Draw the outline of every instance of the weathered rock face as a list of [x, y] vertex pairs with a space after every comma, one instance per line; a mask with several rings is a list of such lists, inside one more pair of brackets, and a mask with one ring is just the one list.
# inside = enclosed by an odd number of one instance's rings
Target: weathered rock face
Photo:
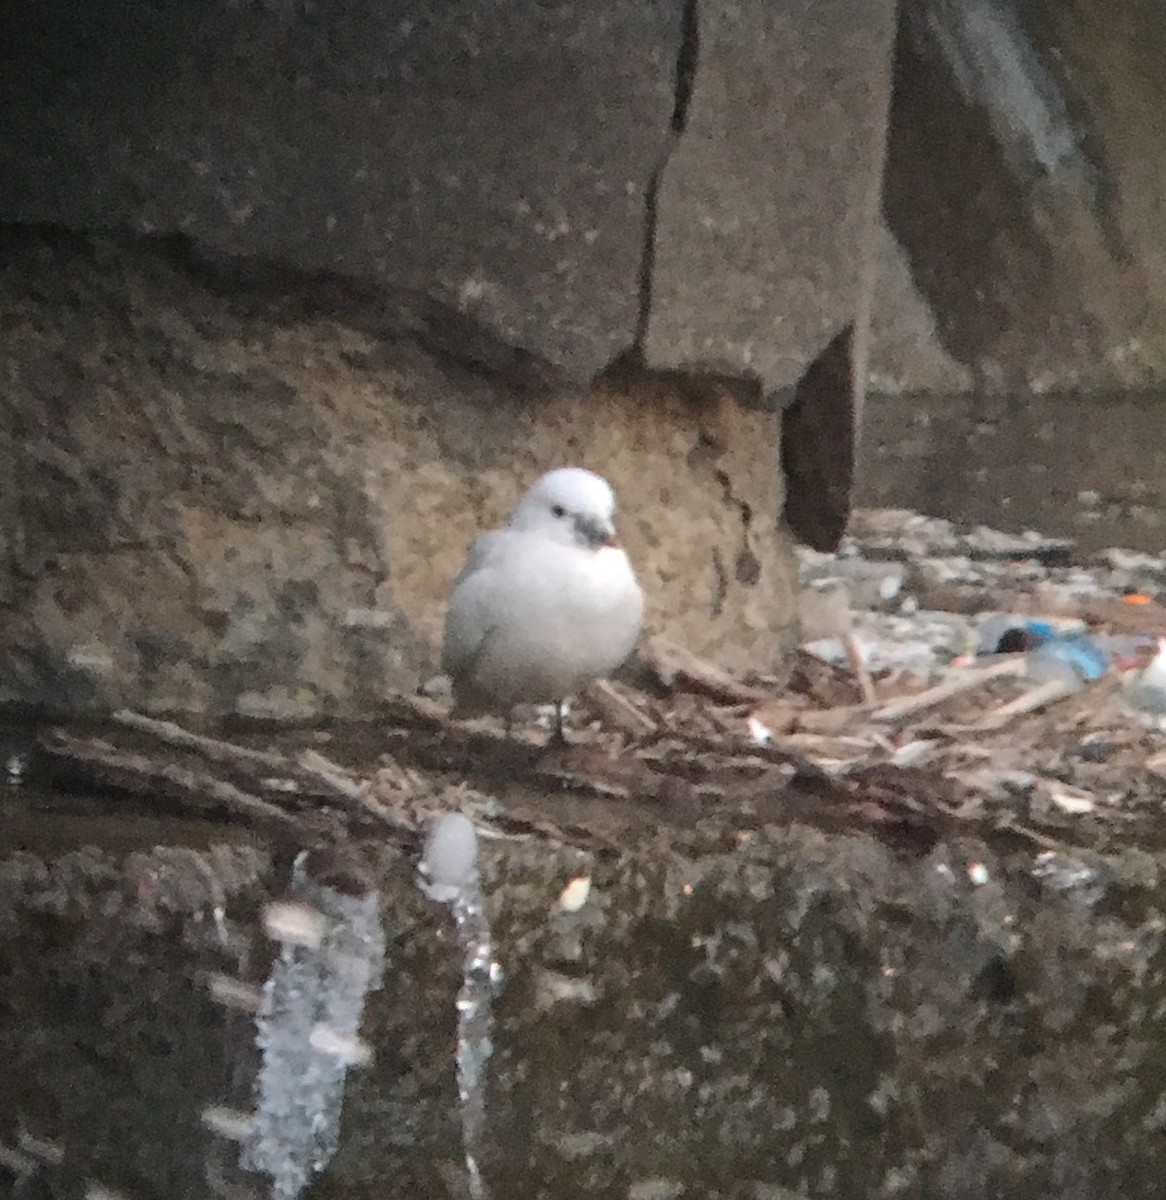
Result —
[[699, 5], [699, 52], [683, 122], [660, 179], [646, 347], [649, 362], [670, 367], [710, 366], [759, 378], [767, 388], [791, 386], [821, 350], [866, 307], [875, 245], [872, 234], [882, 160], [882, 137], [889, 97], [885, 53], [895, 35], [892, 8], [843, 0], [800, 0], [779, 4], [716, 0]]
[[[475, 530], [502, 517], [519, 486], [550, 465], [579, 460], [611, 477], [623, 504], [625, 537], [650, 586], [653, 624], [731, 667], [772, 665], [793, 632], [791, 555], [782, 525], [776, 389], [794, 384], [830, 341], [853, 326], [862, 345], [894, 30], [892, 0], [768, 3], [424, 3], [406, 13], [362, 2], [337, 11], [290, 5], [91, 6], [54, 0], [7, 9], [0, 45], [0, 221], [180, 236], [237, 265], [190, 290], [166, 260], [127, 259], [111, 244], [21, 250], [3, 285], [14, 316], [3, 335], [14, 386], [6, 391], [18, 487], [8, 498], [13, 619], [4, 632], [4, 699], [82, 711], [109, 705], [295, 717], [360, 712], [387, 686], [410, 686], [425, 669], [448, 581]], [[829, 420], [799, 419], [781, 451], [801, 492], [784, 514], [796, 536], [833, 544], [847, 512], [855, 413], [861, 401], [861, 353], [821, 396], [802, 389], [800, 413], [821, 406]], [[594, 378], [626, 377], [630, 365], [643, 381], [656, 368], [684, 368], [702, 378], [591, 390]], [[342, 286], [323, 270], [371, 289], [330, 324]], [[268, 322], [245, 295], [232, 307], [230, 291], [259, 292], [281, 311]], [[314, 276], [309, 285], [268, 270], [266, 259]], [[820, 483], [833, 499], [819, 521]]]
[[[885, 182], [884, 215], [908, 259], [913, 279], [932, 311], [940, 346], [971, 371], [973, 385], [981, 391], [1022, 393], [1077, 389], [1139, 388], [1166, 379], [1166, 289], [1161, 232], [1161, 197], [1166, 189], [1166, 161], [1160, 129], [1166, 98], [1160, 66], [1166, 54], [1166, 28], [1155, 0], [1127, 4], [1115, 22], [1087, 3], [996, 3], [992, 0], [910, 0], [902, 6]], [[874, 351], [878, 386], [901, 390], [948, 390], [951, 381], [939, 362], [924, 363], [893, 334]], [[904, 288], [892, 282], [887, 297], [892, 308], [903, 306]]]
[[10, 566], [2, 582], [9, 611], [0, 640], [2, 700], [77, 712], [128, 704], [154, 711], [232, 713], [288, 719], [365, 713], [391, 688], [410, 689], [431, 669], [449, 586], [475, 533], [504, 519], [519, 491], [542, 470], [565, 461], [584, 462], [611, 478], [622, 503], [621, 531], [650, 595], [648, 625], [736, 667], [775, 662], [794, 614], [788, 550], [776, 529], [781, 501], [775, 459], [757, 450], [773, 444], [773, 413], [741, 404], [727, 389], [644, 388], [638, 394], [535, 392], [489, 381], [421, 348], [404, 318], [330, 280], [271, 271], [264, 277], [186, 260], [174, 250], [25, 232], [7, 237], [3, 328], [5, 462], [16, 487], [4, 490]]
[[[881, 396], [911, 392], [944, 395], [972, 393], [973, 373], [954, 358], [941, 342], [936, 326], [935, 312], [920, 292], [912, 275], [911, 266], [901, 245], [884, 225], [880, 234], [875, 301], [872, 306], [867, 384], [873, 401], [864, 407], [864, 421], [869, 422], [871, 411]], [[860, 440], [860, 452], [870, 452], [869, 438]]]
[[181, 232], [230, 253], [271, 255], [310, 269], [325, 268], [418, 290], [482, 322], [504, 340], [588, 378], [630, 344], [638, 315], [643, 196], [668, 130], [682, 6], [678, 3], [484, 4], [428, 3], [402, 11], [372, 3], [333, 8], [233, 5], [210, 0], [179, 6], [90, 8], [64, 0], [11, 12], [21, 36], [6, 39], [4, 73], [11, 89], [0, 144], [7, 187], [0, 209], [6, 219], [60, 222], [75, 228], [126, 226], [149, 232]]
[[881, 163], [895, 7], [890, 0], [771, 5], [755, 0], [696, 5], [679, 0], [466, 4], [429, 0], [407, 13], [365, 2], [342, 9], [221, 4], [214, 0], [145, 9], [56, 1], [15, 6], [0, 68], [9, 89], [0, 124], [0, 219], [184, 233], [208, 246], [334, 270], [416, 291], [480, 323], [503, 341], [587, 381], [636, 342], [651, 311], [650, 362], [748, 373], [772, 386], [792, 382], [828, 339], [865, 307], [859, 279]]
[[[991, 847], [974, 836], [939, 844], [925, 855], [895, 852], [862, 835], [774, 825], [740, 831], [726, 815], [685, 831], [633, 803], [618, 817], [620, 849], [491, 839], [482, 852], [496, 958], [506, 975], [497, 1003], [483, 1170], [496, 1195], [565, 1196], [871, 1197], [961, 1200], [1159, 1197], [1163, 1166], [1160, 1014], [1163, 997], [1160, 867], [1149, 853], [1099, 864], [1106, 886], [1062, 890], [1031, 873], [1028, 851]], [[258, 908], [287, 884], [287, 866], [256, 847], [50, 850], [6, 856], [0, 866], [0, 918], [5, 940], [3, 1055], [12, 1068], [0, 1104], [5, 1144], [22, 1132], [63, 1153], [63, 1165], [28, 1163], [47, 1178], [83, 1178], [132, 1196], [264, 1195], [262, 1181], [239, 1173], [236, 1147], [203, 1124], [207, 1107], [250, 1108], [258, 1059], [250, 1016], [211, 1000], [214, 975], [260, 985], [274, 953], [254, 922]], [[384, 989], [371, 1000], [362, 1031], [377, 1055], [372, 1068], [349, 1075], [340, 1152], [311, 1194], [328, 1197], [457, 1195], [463, 1170], [453, 1057], [460, 954], [445, 912], [419, 895], [408, 859], [382, 847], [374, 872], [392, 950]], [[555, 904], [569, 879], [591, 875], [591, 897], [573, 914]]]

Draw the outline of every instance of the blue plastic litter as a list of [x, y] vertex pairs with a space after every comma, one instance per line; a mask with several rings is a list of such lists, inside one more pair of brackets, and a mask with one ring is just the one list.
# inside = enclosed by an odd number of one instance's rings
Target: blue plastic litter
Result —
[[1110, 665], [1110, 652], [1095, 639], [1084, 635], [1057, 636], [1053, 635], [1042, 642], [1029, 656], [1030, 675], [1036, 676], [1043, 675], [1051, 676], [1056, 672], [1048, 670], [1056, 663], [1068, 666], [1081, 681], [1086, 682], [1098, 679], [1106, 673]]

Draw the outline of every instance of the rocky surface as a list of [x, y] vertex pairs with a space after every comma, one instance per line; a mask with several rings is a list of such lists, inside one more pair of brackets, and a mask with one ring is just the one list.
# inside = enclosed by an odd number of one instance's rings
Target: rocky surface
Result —
[[[483, 1173], [494, 1194], [544, 1197], [701, 1194], [713, 1197], [973, 1197], [1156, 1196], [1161, 1174], [1159, 1035], [1163, 986], [1161, 844], [1106, 820], [1112, 842], [1098, 850], [1096, 819], [1059, 817], [1056, 855], [992, 821], [955, 816], [933, 776], [910, 772], [833, 782], [800, 770], [757, 788], [777, 761], [730, 745], [669, 760], [656, 793], [603, 796], [584, 782], [612, 776], [612, 760], [577, 744], [566, 767], [577, 794], [524, 782], [527, 749], [414, 728], [390, 737], [375, 788], [388, 822], [338, 800], [310, 799], [299, 839], [340, 838], [381, 896], [390, 947], [385, 986], [369, 1000], [361, 1033], [375, 1057], [347, 1081], [339, 1150], [312, 1195], [461, 1195], [464, 1175], [454, 1063], [461, 956], [446, 913], [417, 889], [415, 826], [427, 811], [467, 805], [484, 829], [481, 869], [502, 983], [495, 1002]], [[90, 1181], [129, 1197], [264, 1196], [263, 1180], [242, 1173], [220, 1114], [249, 1111], [258, 1067], [253, 1020], [237, 998], [263, 983], [275, 952], [258, 922], [263, 907], [284, 895], [297, 834], [262, 832], [264, 821], [117, 829], [120, 804], [105, 795], [105, 817], [77, 826], [77, 802], [57, 802], [32, 825], [8, 821], [0, 878], [7, 966], [0, 989], [5, 1060], [16, 1065], [1, 1103], [5, 1171], [31, 1186]], [[149, 803], [155, 814], [173, 812], [173, 787], [161, 783]], [[340, 757], [353, 751], [342, 737], [326, 746]]]
[[405, 298], [363, 294], [334, 277], [304, 275], [271, 265], [199, 258], [181, 244], [132, 242], [14, 229], [5, 236], [3, 443], [6, 467], [17, 486], [5, 490], [3, 530], [10, 550], [2, 583], [10, 611], [0, 638], [3, 702], [89, 713], [127, 704], [147, 710], [292, 719], [363, 714], [390, 689], [409, 690], [431, 672], [448, 588], [475, 533], [504, 519], [522, 488], [551, 464], [582, 462], [611, 479], [620, 501], [619, 527], [649, 595], [648, 624], [733, 667], [776, 662], [795, 625], [792, 557], [777, 528], [781, 497], [775, 465], [756, 449], [774, 441], [773, 411], [737, 389], [666, 381], [580, 391], [540, 383], [504, 354], [471, 368], [447, 355], [433, 326]]
[[[698, 5], [687, 0], [579, 5], [514, 0], [473, 6], [432, 0], [402, 14], [363, 2], [335, 11], [294, 4], [244, 5], [208, 0], [182, 6], [108, 7], [96, 15], [76, 0], [13, 7], [0, 21], [5, 102], [0, 113], [0, 221], [187, 236], [202, 250], [340, 274], [389, 293], [446, 358], [529, 378], [589, 385], [599, 374], [628, 367], [722, 377], [759, 395], [776, 415], [775, 391], [792, 387], [832, 339], [854, 326], [861, 347], [870, 307], [877, 194], [889, 97], [895, 6], [888, 0], [770, 5], [754, 0]], [[844, 390], [811, 398], [832, 410], [823, 451], [817, 428], [795, 457], [829, 463], [836, 442], [852, 443], [865, 378], [860, 354]], [[777, 416], [756, 441], [759, 463], [776, 455]], [[760, 508], [741, 493], [759, 519], [776, 521], [781, 501]], [[835, 491], [849, 492], [848, 469], [827, 479]], [[794, 514], [814, 509], [813, 489]]]
[[[790, 386], [848, 321], [867, 321], [870, 266], [881, 259], [870, 379], [883, 391], [1138, 389], [1163, 378], [1166, 308], [1157, 213], [1164, 167], [1159, 142], [1161, 29], [1155, 0], [1140, 0], [1111, 23], [1086, 4], [912, 1], [901, 6], [897, 45], [893, 4], [731, 2], [576, 5], [520, 2], [465, 6], [434, 0], [398, 15], [365, 3], [337, 12], [294, 3], [106, 7], [97, 17], [76, 0], [9, 6], [0, 49], [6, 100], [0, 111], [0, 219], [190, 235], [204, 245], [407, 288], [507, 347], [586, 380], [637, 345], [655, 365], [746, 373], [772, 387]], [[886, 146], [884, 217], [889, 244], [873, 216]]]
[[868, 305], [874, 245], [872, 234], [889, 91], [886, 54], [894, 38], [893, 12], [881, 4], [804, 0], [778, 5], [720, 0], [698, 6], [699, 51], [683, 124], [661, 175], [645, 350], [650, 363], [668, 367], [711, 367], [757, 378], [769, 389], [792, 385], [823, 348]]
[[522, 351], [586, 381], [640, 341], [652, 307], [648, 357], [653, 363], [748, 373], [772, 386], [790, 383], [838, 328], [866, 312], [860, 282], [882, 151], [895, 6], [843, 0], [785, 5], [779, 14], [758, 0], [699, 5], [673, 0], [592, 4], [499, 2], [473, 6], [432, 0], [401, 14], [367, 2], [336, 10], [297, 5], [237, 5], [210, 0], [177, 7], [110, 7], [96, 17], [74, 0], [12, 8], [2, 67], [8, 96], [0, 122], [0, 219], [188, 234], [204, 245], [411, 289]]
[[[915, 397], [922, 391], [937, 396], [974, 394], [972, 373], [945, 349], [936, 326], [935, 312], [919, 290], [903, 248], [884, 223], [880, 231], [877, 264], [876, 302], [872, 306], [870, 338], [871, 342], [867, 383], [873, 403], [905, 393]], [[860, 440], [860, 453], [869, 451], [870, 441], [869, 437]], [[896, 474], [884, 466], [883, 473], [888, 476]], [[871, 406], [864, 408], [864, 420]]]
[[[852, 442], [866, 371], [868, 267], [877, 251], [897, 272], [872, 362], [887, 390], [1140, 386], [1162, 377], [1158, 10], [1143, 0], [1119, 23], [1079, 6], [907, 3], [899, 32], [884, 215], [896, 243], [871, 240], [894, 32], [888, 3], [422, 4], [409, 9], [261, 4], [100, 7], [53, 0], [0, 15], [0, 218], [7, 220], [0, 316], [3, 594], [0, 700], [88, 715], [114, 707], [293, 720], [375, 715], [376, 726], [219, 742], [133, 717], [6, 745], [1, 810], [0, 1179], [22, 1195], [266, 1196], [224, 1131], [254, 1103], [259, 1061], [253, 1012], [276, 951], [265, 930], [301, 847], [322, 848], [383, 900], [389, 971], [364, 1016], [372, 1062], [349, 1075], [340, 1147], [314, 1196], [456, 1196], [466, 1191], [454, 1061], [461, 956], [447, 913], [420, 893], [413, 865], [424, 822], [454, 808], [476, 819], [499, 980], [482, 1171], [497, 1196], [1082, 1200], [1161, 1194], [1163, 947], [1162, 729], [1130, 712], [1110, 677], [1034, 713], [1016, 677], [978, 676], [943, 708], [908, 685], [905, 713], [872, 712], [889, 679], [795, 656], [789, 689], [770, 674], [795, 636], [794, 562], [779, 529], [778, 408], [788, 391], [785, 518], [807, 542], [836, 543], [850, 507]], [[608, 475], [622, 500], [621, 530], [650, 594], [648, 683], [587, 698], [576, 744], [555, 759], [529, 734], [503, 744], [495, 727], [453, 727], [430, 705], [384, 701], [427, 675], [444, 592], [475, 530], [500, 519], [526, 480], [567, 455]], [[1098, 484], [1097, 507], [1137, 498]], [[882, 465], [916, 461], [894, 438]], [[953, 434], [934, 460], [951, 480]], [[884, 576], [852, 579], [885, 601]]]
[[[661, 4], [421, 6], [404, 19], [357, 5], [337, 14], [295, 5], [88, 8], [59, 0], [6, 14], [0, 130], [0, 219], [56, 223], [9, 231], [1, 335], [8, 368], [0, 446], [18, 484], [3, 495], [4, 700], [82, 712], [130, 702], [142, 709], [296, 718], [359, 714], [390, 687], [410, 688], [428, 672], [445, 586], [475, 529], [501, 518], [523, 479], [570, 458], [610, 476], [623, 502], [625, 536], [650, 586], [653, 627], [730, 667], [775, 664], [794, 636], [793, 569], [784, 529], [818, 549], [836, 546], [851, 506], [855, 438], [867, 374], [872, 270], [888, 263], [870, 370], [887, 390], [1130, 385], [1155, 379], [1162, 320], [1149, 218], [1158, 160], [1136, 139], [1156, 101], [1125, 26], [1097, 32], [1095, 56], [1053, 12], [905, 5], [891, 102], [891, 4]], [[893, 481], [914, 468], [915, 430], [891, 431], [873, 463], [889, 489], [864, 498], [902, 502]], [[72, 240], [61, 228], [126, 227], [162, 236], [147, 247], [110, 234]], [[874, 214], [888, 102], [891, 132], [882, 235]], [[962, 466], [941, 446], [939, 497], [949, 496]], [[1125, 502], [1102, 478], [1085, 490]]]
[[588, 378], [632, 343], [638, 315], [644, 195], [669, 130], [682, 8], [679, 3], [608, 3], [583, 10], [566, 3], [423, 4], [403, 12], [370, 3], [329, 10], [305, 5], [237, 5], [211, 0], [184, 6], [112, 6], [93, 17], [85, 5], [63, 1], [9, 10], [15, 36], [6, 39], [8, 95], [0, 144], [6, 178], [3, 218], [190, 235], [204, 245], [234, 253], [273, 256], [312, 270], [325, 268], [414, 290], [489, 327], [497, 337]]
[[[431, 817], [459, 810], [475, 821], [496, 988], [479, 1160], [492, 1195], [774, 1198], [1156, 1198], [1161, 1183], [1163, 948], [1163, 722], [1133, 705], [1115, 664], [1104, 677], [1026, 708], [1015, 701], [1036, 693], [1019, 654], [954, 665], [974, 612], [1078, 613], [1149, 640], [1166, 625], [1163, 561], [1116, 552], [1074, 565], [1067, 544], [959, 530], [905, 513], [864, 513], [843, 557], [805, 556], [810, 579], [843, 581], [856, 608], [871, 679], [803, 651], [788, 686], [756, 674], [737, 678], [656, 639], [650, 691], [609, 687], [574, 712], [570, 746], [554, 749], [531, 723], [507, 740], [498, 722], [454, 723], [433, 703], [402, 700], [382, 708], [377, 725], [284, 733], [238, 728], [229, 742], [124, 712], [109, 726], [7, 733], [0, 810], [1, 1052], [14, 1069], [0, 1098], [0, 1172], [34, 1196], [106, 1188], [126, 1197], [269, 1196], [265, 1181], [239, 1168], [242, 1121], [262, 1101], [255, 1015], [281, 936], [311, 947], [311, 913], [286, 909], [299, 850], [317, 890], [379, 897], [389, 952], [383, 987], [367, 996], [360, 1040], [327, 1051], [350, 1056], [338, 1148], [309, 1194], [329, 1197], [467, 1194], [455, 1060], [464, 954], [447, 910], [422, 892], [415, 865]], [[285, 1112], [304, 1112], [312, 1090], [306, 1076]], [[959, 612], [925, 611], [946, 594]]]
[[[1155, 0], [1128, 5], [1120, 22], [1105, 21], [1088, 3], [994, 3], [989, 0], [909, 0], [901, 9], [883, 199], [884, 220], [906, 253], [912, 277], [933, 316], [941, 348], [970, 370], [976, 391], [995, 393], [1136, 390], [1166, 379], [1166, 296], [1159, 229], [1166, 165], [1158, 132], [1166, 96], [1157, 64], [1166, 50], [1166, 35]], [[948, 390], [947, 372], [923, 365], [909, 345], [896, 352], [894, 334], [874, 351], [879, 385], [897, 391]], [[909, 293], [895, 282], [885, 296], [888, 307], [910, 317]]]

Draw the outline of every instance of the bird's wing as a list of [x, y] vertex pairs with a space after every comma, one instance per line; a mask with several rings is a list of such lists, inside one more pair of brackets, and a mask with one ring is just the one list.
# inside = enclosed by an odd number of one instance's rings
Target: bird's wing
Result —
[[472, 546], [462, 569], [454, 582], [446, 618], [441, 669], [455, 680], [465, 673], [480, 650], [493, 622], [490, 599], [496, 580], [497, 565], [504, 554], [508, 538], [505, 530], [496, 530], [481, 535]]
[[452, 586], [455, 592], [464, 581], [484, 568], [496, 563], [503, 555], [510, 540], [509, 530], [497, 529], [480, 535], [471, 546], [464, 564]]

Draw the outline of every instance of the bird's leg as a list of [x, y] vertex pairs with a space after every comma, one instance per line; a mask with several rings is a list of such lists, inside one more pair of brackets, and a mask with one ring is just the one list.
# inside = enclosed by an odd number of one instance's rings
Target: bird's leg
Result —
[[557, 745], [568, 745], [564, 727], [564, 702], [560, 700], [555, 703], [555, 728], [552, 737], [552, 742]]

